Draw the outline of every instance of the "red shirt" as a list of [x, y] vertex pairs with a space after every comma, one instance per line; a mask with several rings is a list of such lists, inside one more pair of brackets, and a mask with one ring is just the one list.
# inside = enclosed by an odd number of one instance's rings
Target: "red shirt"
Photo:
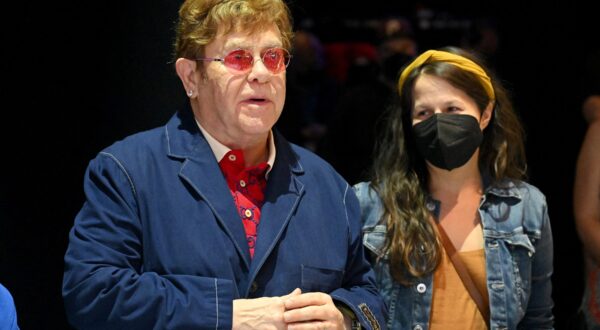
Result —
[[261, 211], [260, 210], [264, 202], [264, 194], [266, 186], [266, 179], [265, 175], [269, 165], [265, 162], [259, 164], [251, 167], [245, 168], [244, 156], [241, 150], [231, 150], [220, 160], [219, 165], [227, 183], [245, 230], [250, 256], [253, 257], [255, 244], [257, 239], [257, 228], [259, 224]]

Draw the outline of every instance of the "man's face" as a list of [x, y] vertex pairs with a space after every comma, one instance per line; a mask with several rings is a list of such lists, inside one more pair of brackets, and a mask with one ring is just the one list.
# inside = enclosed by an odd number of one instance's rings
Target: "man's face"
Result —
[[206, 45], [204, 57], [209, 58], [223, 58], [231, 52], [240, 49], [248, 50], [254, 56], [254, 64], [246, 71], [242, 72], [231, 69], [222, 62], [214, 61], [197, 62], [204, 66], [204, 70], [200, 67], [198, 71], [200, 75], [197, 98], [199, 113], [197, 114], [203, 127], [220, 142], [230, 147], [243, 147], [246, 143], [254, 141], [266, 141], [269, 132], [280, 116], [284, 105], [286, 88], [285, 69], [278, 73], [274, 73], [268, 70], [263, 63], [261, 56], [266, 49], [282, 46], [281, 36], [277, 28], [273, 25], [271, 28], [250, 34], [242, 32], [235, 32], [225, 35], [220, 34], [210, 43]]

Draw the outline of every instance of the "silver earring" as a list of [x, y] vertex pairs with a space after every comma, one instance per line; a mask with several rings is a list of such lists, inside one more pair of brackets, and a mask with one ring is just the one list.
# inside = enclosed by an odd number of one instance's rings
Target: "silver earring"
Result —
[[189, 90], [187, 93], [187, 94], [190, 98], [193, 94], [193, 90]]

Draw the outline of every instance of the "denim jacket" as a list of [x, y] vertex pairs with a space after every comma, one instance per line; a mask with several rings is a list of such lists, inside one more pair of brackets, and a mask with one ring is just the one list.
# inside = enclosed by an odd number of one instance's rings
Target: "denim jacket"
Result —
[[[553, 243], [545, 196], [536, 188], [526, 183], [518, 181], [506, 181], [501, 184], [487, 186], [479, 207], [483, 230], [486, 261], [486, 271], [490, 310], [490, 329], [553, 329], [553, 322], [551, 290], [551, 277], [553, 270]], [[393, 329], [405, 329], [424, 330], [429, 328], [429, 324], [433, 289], [433, 273], [414, 280], [413, 285], [405, 286], [394, 281], [389, 270], [389, 258], [382, 252], [386, 235], [386, 223], [381, 221], [383, 205], [376, 192], [370, 187], [368, 182], [361, 182], [354, 186], [361, 206], [363, 225], [363, 243], [372, 254], [380, 257], [374, 266], [377, 282], [381, 293], [389, 309], [388, 328]], [[436, 218], [439, 214], [440, 202], [429, 198], [426, 206]]]

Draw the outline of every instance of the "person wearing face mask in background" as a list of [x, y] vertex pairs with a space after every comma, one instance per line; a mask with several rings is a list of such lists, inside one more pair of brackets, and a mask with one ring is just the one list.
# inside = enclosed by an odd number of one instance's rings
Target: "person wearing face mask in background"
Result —
[[389, 308], [388, 327], [395, 329], [553, 329], [551, 278], [553, 271], [553, 243], [545, 196], [535, 187], [523, 181], [526, 170], [522, 127], [503, 87], [474, 55], [457, 48], [448, 47], [441, 50], [428, 50], [407, 65], [398, 81], [399, 105], [390, 108], [384, 133], [373, 166], [371, 181], [358, 183], [355, 187], [361, 206], [363, 221], [363, 242], [369, 251], [381, 292]]
[[175, 68], [189, 100], [165, 126], [133, 135], [108, 147], [89, 163], [84, 180], [86, 201], [75, 220], [65, 258], [63, 293], [67, 315], [72, 325], [82, 329], [360, 329], [384, 329], [385, 307], [375, 285], [374, 273], [364, 254], [361, 238], [360, 207], [351, 187], [330, 165], [309, 151], [290, 143], [273, 128], [283, 109], [286, 89], [286, 72], [292, 35], [289, 10], [282, 0], [186, 0], [180, 8], [175, 47]]

